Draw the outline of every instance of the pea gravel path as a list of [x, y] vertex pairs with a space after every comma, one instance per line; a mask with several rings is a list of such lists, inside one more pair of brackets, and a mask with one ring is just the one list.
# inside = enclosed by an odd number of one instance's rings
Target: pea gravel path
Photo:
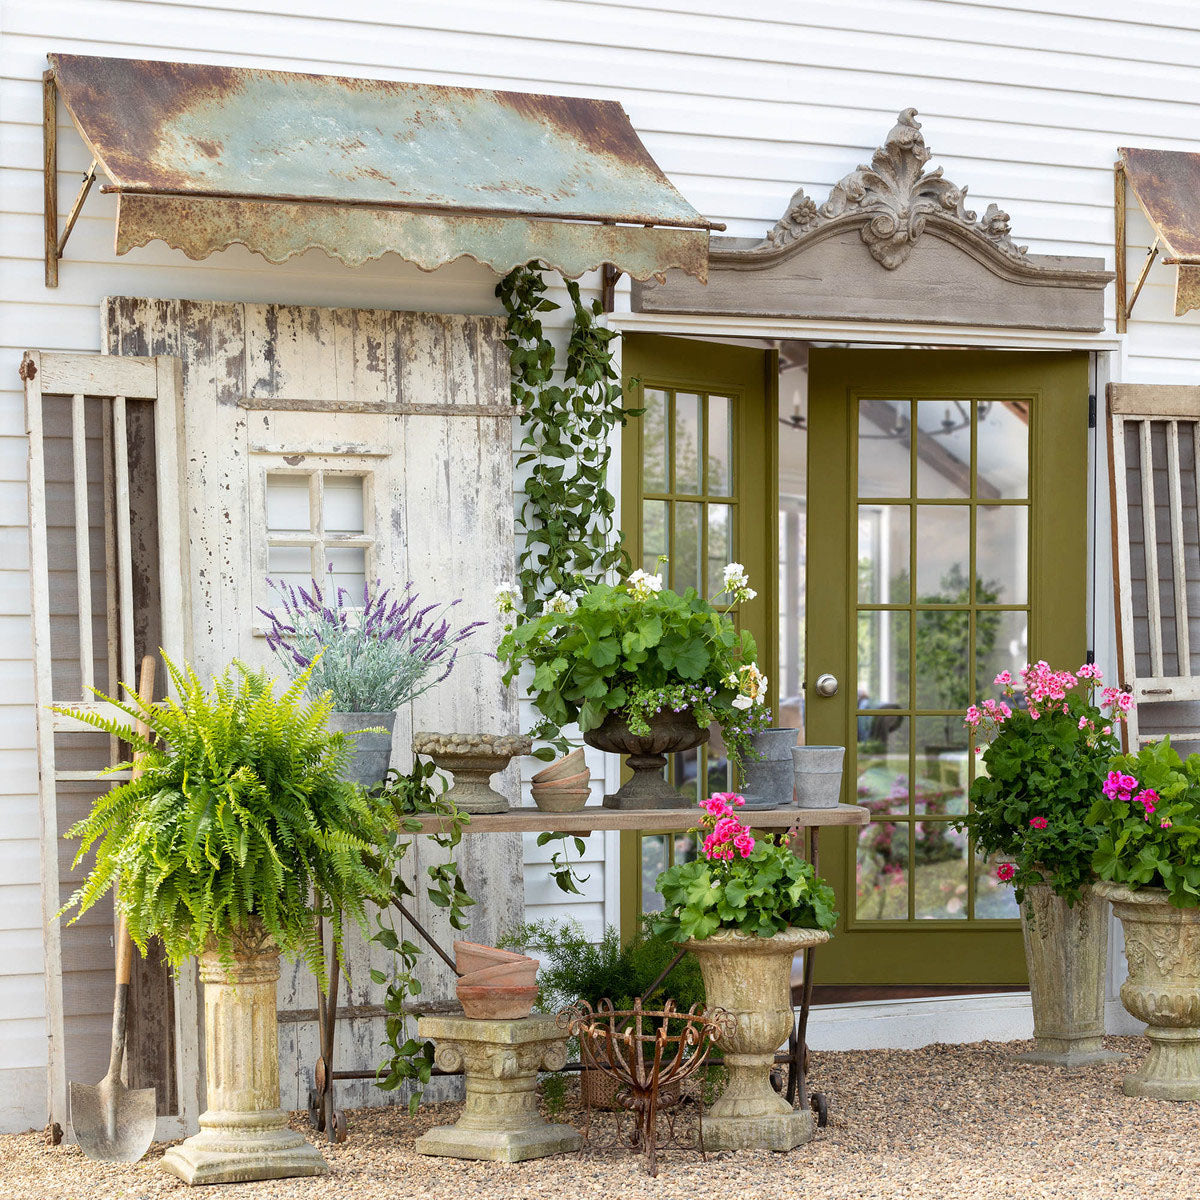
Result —
[[[813, 1081], [833, 1099], [830, 1124], [813, 1142], [786, 1155], [751, 1153], [710, 1155], [706, 1164], [693, 1155], [668, 1153], [657, 1181], [646, 1177], [632, 1158], [562, 1156], [518, 1165], [473, 1163], [415, 1156], [412, 1141], [427, 1125], [456, 1119], [458, 1105], [431, 1107], [412, 1122], [399, 1109], [374, 1109], [350, 1114], [350, 1139], [341, 1146], [319, 1143], [334, 1169], [328, 1179], [243, 1184], [195, 1193], [202, 1200], [493, 1200], [632, 1200], [698, 1200], [709, 1196], [723, 1200], [908, 1200], [989, 1198], [1087, 1200], [1137, 1196], [1140, 1200], [1196, 1200], [1200, 1195], [1200, 1104], [1126, 1099], [1119, 1089], [1124, 1064], [1075, 1071], [1016, 1063], [1021, 1043], [982, 1043], [965, 1046], [934, 1046], [919, 1050], [814, 1054]], [[0, 1197], [24, 1200], [100, 1200], [165, 1196], [182, 1200], [188, 1189], [156, 1168], [161, 1146], [132, 1168], [89, 1163], [75, 1147], [48, 1148], [41, 1133], [0, 1137]], [[1139, 1059], [1144, 1047], [1139, 1039], [1110, 1039], [1109, 1045]], [[566, 1120], [580, 1116], [569, 1104]]]

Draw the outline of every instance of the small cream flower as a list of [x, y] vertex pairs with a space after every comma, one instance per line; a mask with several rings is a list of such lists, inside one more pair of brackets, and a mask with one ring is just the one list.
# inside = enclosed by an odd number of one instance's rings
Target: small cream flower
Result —
[[514, 583], [503, 583], [496, 590], [494, 596], [494, 602], [498, 610], [502, 613], [510, 613], [515, 610], [516, 602], [519, 597], [519, 591]]
[[631, 573], [627, 582], [630, 592], [636, 599], [645, 600], [652, 594], [660, 592], [663, 586], [663, 581], [661, 575], [653, 575], [643, 570], [639, 569]]
[[731, 703], [735, 709], [744, 710], [749, 709], [754, 703], [750, 696], [740, 694], [733, 698]]
[[542, 615], [554, 613], [569, 614], [574, 612], [578, 607], [578, 603], [574, 598], [563, 591], [559, 590], [544, 603], [542, 610]]

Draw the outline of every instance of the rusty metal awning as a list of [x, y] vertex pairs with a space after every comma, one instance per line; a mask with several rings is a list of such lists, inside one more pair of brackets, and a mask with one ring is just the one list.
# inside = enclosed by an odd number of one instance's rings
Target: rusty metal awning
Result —
[[[1177, 267], [1175, 310], [1177, 316], [1200, 307], [1200, 153], [1121, 147], [1120, 165], [1138, 203], [1151, 225], [1156, 239], [1149, 252], [1148, 264], [1161, 249], [1164, 253], [1163, 262]], [[1132, 308], [1132, 299], [1126, 308]]]
[[[651, 158], [619, 102], [194, 64], [51, 54], [47, 83], [48, 104], [58, 92], [95, 161], [118, 201], [117, 254], [159, 239], [197, 260], [237, 242], [277, 263], [315, 246], [352, 267], [392, 251], [428, 271], [467, 255], [501, 273], [536, 258], [573, 278], [606, 262], [640, 280], [674, 268], [705, 278], [710, 223], [691, 207]], [[90, 184], [87, 180], [62, 234], [46, 221], [58, 257]]]

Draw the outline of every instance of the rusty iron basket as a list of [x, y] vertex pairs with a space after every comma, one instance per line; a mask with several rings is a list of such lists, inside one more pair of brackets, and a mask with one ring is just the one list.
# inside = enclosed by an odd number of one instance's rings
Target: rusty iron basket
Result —
[[[659, 1149], [683, 1145], [675, 1120], [685, 1100], [684, 1082], [702, 1069], [717, 1038], [731, 1032], [733, 1018], [722, 1009], [701, 1010], [699, 1004], [680, 1012], [669, 999], [662, 1009], [646, 1010], [637, 999], [630, 1010], [617, 1010], [605, 999], [594, 1009], [584, 1001], [559, 1013], [558, 1024], [579, 1041], [581, 1069], [601, 1073], [612, 1086], [613, 1105], [618, 1115], [612, 1145], [621, 1144], [642, 1153], [648, 1174], [657, 1175]], [[592, 1103], [584, 1090], [585, 1143], [592, 1145]], [[703, 1155], [702, 1105], [697, 1104], [696, 1148]]]

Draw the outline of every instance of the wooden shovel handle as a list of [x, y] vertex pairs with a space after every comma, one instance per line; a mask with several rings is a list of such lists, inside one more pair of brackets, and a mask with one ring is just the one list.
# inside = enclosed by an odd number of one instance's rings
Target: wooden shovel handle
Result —
[[[116, 950], [116, 982], [118, 987], [128, 985], [131, 976], [133, 944], [129, 935], [126, 917], [122, 913], [119, 919]], [[148, 654], [141, 661], [138, 685], [138, 695], [143, 704], [150, 704], [153, 700], [156, 671], [156, 659]], [[143, 753], [137, 752], [134, 757], [131, 774], [133, 779], [139, 778], [143, 772]], [[145, 720], [138, 719], [135, 727], [138, 734], [145, 738], [150, 732]]]

